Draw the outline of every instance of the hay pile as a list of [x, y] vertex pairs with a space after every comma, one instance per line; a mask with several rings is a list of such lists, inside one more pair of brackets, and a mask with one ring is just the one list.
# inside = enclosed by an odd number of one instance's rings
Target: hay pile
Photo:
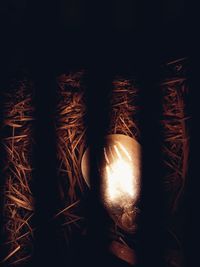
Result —
[[86, 132], [87, 128], [85, 124], [86, 109], [85, 100], [85, 93], [83, 83], [84, 71], [60, 75], [57, 80], [58, 96], [58, 102], [56, 114], [56, 125], [57, 147], [58, 169], [58, 173], [60, 184], [60, 196], [63, 207], [56, 216], [61, 216], [63, 221], [63, 228], [66, 241], [69, 241], [72, 229], [76, 231], [80, 226], [83, 220], [80, 206], [81, 204], [80, 199], [87, 187], [81, 173], [81, 162], [82, 156], [86, 148]]
[[3, 227], [4, 243], [3, 241], [2, 249], [4, 256], [1, 263], [10, 264], [21, 264], [27, 261], [31, 257], [33, 250], [32, 242], [33, 232], [32, 218], [34, 214], [34, 198], [31, 190], [32, 176], [32, 166], [31, 155], [33, 139], [32, 133], [33, 125], [33, 120], [32, 91], [33, 86], [31, 82], [25, 78], [21, 80], [13, 82], [10, 92], [5, 96], [3, 129], [2, 129], [4, 137], [3, 140], [3, 146], [5, 154], [4, 166], [4, 192]]
[[180, 211], [181, 206], [188, 177], [189, 142], [189, 131], [188, 122], [190, 118], [188, 115], [187, 104], [187, 97], [189, 93], [189, 88], [187, 76], [186, 59], [181, 59], [168, 63], [164, 66], [165, 74], [165, 79], [162, 83], [161, 86], [163, 101], [163, 114], [162, 119], [163, 137], [164, 137], [162, 150], [163, 149], [164, 181], [166, 212], [167, 236], [169, 240], [165, 248], [165, 254], [166, 266], [171, 267], [180, 267], [184, 265], [184, 254], [182, 242], [184, 234], [181, 229], [183, 228], [182, 222], [178, 218], [179, 216], [183, 222], [184, 218]]
[[[86, 103], [84, 83], [84, 71], [74, 73], [70, 73], [62, 75], [57, 79], [58, 91], [58, 102], [56, 114], [57, 156], [59, 164], [58, 170], [58, 174], [60, 181], [60, 194], [63, 207], [58, 213], [56, 217], [62, 218], [65, 240], [70, 243], [73, 233], [77, 231], [84, 233], [86, 229], [84, 225], [85, 216], [83, 210], [81, 197], [86, 193], [88, 189], [81, 172], [81, 160], [87, 146], [86, 141], [86, 133], [87, 129], [86, 120]], [[121, 78], [116, 78], [113, 82], [112, 93], [108, 96], [110, 101], [109, 112], [109, 127], [105, 134], [123, 134], [139, 140], [139, 131], [137, 118], [138, 106], [138, 91], [134, 84], [133, 80]], [[128, 257], [132, 257], [133, 250], [129, 246], [132, 242], [132, 238], [128, 237], [114, 223], [111, 229], [111, 240], [117, 240], [117, 253], [120, 253], [122, 245], [124, 251], [127, 251]], [[115, 250], [114, 254], [116, 254], [116, 243], [114, 243]]]
[[[138, 117], [139, 109], [139, 94], [138, 88], [134, 80], [122, 77], [118, 77], [113, 80], [112, 89], [111, 93], [109, 97], [109, 126], [106, 134], [122, 134], [133, 138], [139, 141], [140, 139], [140, 133]], [[132, 265], [136, 263], [137, 257], [135, 250], [136, 240], [135, 236], [135, 232], [131, 233], [126, 232], [119, 226], [117, 222], [113, 221], [110, 230], [110, 235], [111, 243], [109, 249], [114, 255], [118, 257]], [[133, 212], [130, 219], [134, 224], [136, 230], [137, 227], [137, 218], [140, 211], [138, 206], [133, 206]]]
[[138, 126], [138, 119], [137, 115], [139, 110], [138, 101], [138, 89], [136, 85], [134, 80], [121, 77], [117, 77], [113, 82], [113, 87], [112, 92], [110, 96], [110, 109], [109, 107], [110, 112], [109, 125], [108, 134], [123, 134], [134, 138], [139, 141], [140, 136], [140, 132]]
[[180, 200], [183, 194], [187, 177], [188, 164], [189, 150], [189, 145], [188, 122], [189, 118], [187, 115], [186, 105], [186, 101], [189, 89], [188, 86], [187, 78], [180, 74], [184, 65], [184, 60], [179, 60], [174, 62], [166, 64], [166, 68], [172, 68], [174, 71], [174, 75], [164, 81], [161, 85], [162, 92], [163, 96], [163, 113], [162, 124], [164, 136], [163, 148], [165, 172], [166, 174], [164, 181], [165, 181], [165, 187], [168, 192], [170, 192], [169, 203], [168, 203], [171, 213], [175, 212], [178, 208]]

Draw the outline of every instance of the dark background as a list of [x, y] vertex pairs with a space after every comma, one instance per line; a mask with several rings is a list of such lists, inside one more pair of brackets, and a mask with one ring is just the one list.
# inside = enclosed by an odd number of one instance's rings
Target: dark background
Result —
[[[55, 141], [52, 118], [56, 102], [55, 93], [55, 76], [66, 71], [86, 68], [90, 74], [88, 81], [88, 108], [91, 142], [98, 143], [105, 124], [106, 113], [102, 111], [102, 107], [106, 105], [104, 96], [106, 91], [110, 89], [110, 82], [115, 74], [136, 76], [142, 85], [141, 98], [143, 105], [143, 110], [141, 114], [144, 151], [144, 198], [143, 202], [144, 210], [141, 243], [141, 256], [144, 260], [141, 266], [163, 266], [162, 252], [165, 244], [162, 233], [163, 229], [162, 196], [161, 186], [159, 182], [162, 174], [160, 166], [160, 144], [161, 136], [158, 121], [160, 113], [160, 95], [154, 87], [160, 76], [160, 65], [168, 61], [188, 56], [191, 75], [191, 85], [195, 88], [198, 80], [197, 74], [194, 70], [194, 51], [193, 46], [195, 40], [193, 33], [196, 29], [188, 1], [178, 0], [147, 1], [121, 0], [102, 1], [60, 0], [54, 1], [8, 0], [0, 3], [1, 36], [1, 49], [0, 54], [1, 82], [4, 91], [8, 79], [24, 68], [34, 79], [36, 86], [35, 100], [37, 121], [36, 128], [36, 171], [35, 175], [37, 203], [37, 223], [41, 229], [36, 237], [36, 262], [34, 266], [67, 266], [68, 262], [63, 244], [56, 240], [54, 230], [56, 226], [45, 224], [51, 217], [58, 205], [56, 174]], [[97, 233], [102, 224], [89, 215], [92, 228], [89, 241], [90, 245], [78, 244], [74, 254], [76, 259], [74, 265], [108, 266], [108, 262], [113, 267], [122, 264], [104, 256], [100, 260], [97, 252], [105, 240]], [[192, 209], [194, 203], [192, 199], [194, 184], [190, 182], [187, 189], [185, 209], [185, 240], [184, 245], [186, 257], [186, 266], [194, 266], [196, 258], [191, 219]], [[191, 177], [195, 176], [195, 158], [190, 165]], [[195, 97], [191, 94], [190, 105], [191, 113], [193, 107], [192, 102]], [[96, 250], [90, 243], [95, 242]]]
[[149, 61], [150, 57], [154, 58], [158, 57], [162, 62], [166, 59], [177, 57], [181, 57], [188, 53], [187, 49], [191, 41], [189, 37], [192, 23], [191, 20], [190, 8], [187, 1], [180, 0], [142, 1], [127, 0], [105, 1], [73, 0], [69, 1], [65, 0], [53, 1], [25, 1], [27, 0], [13, 1], [10, 0], [6, 1], [1, 1], [1, 25], [3, 29], [1, 41], [3, 45], [2, 50], [1, 63], [5, 72], [11, 72], [22, 66], [27, 65], [35, 69], [40, 69], [47, 72], [47, 68], [57, 72], [64, 67], [69, 66], [88, 65], [101, 66], [102, 70], [108, 65], [117, 68], [125, 69], [123, 65], [132, 67], [138, 60], [142, 64]]

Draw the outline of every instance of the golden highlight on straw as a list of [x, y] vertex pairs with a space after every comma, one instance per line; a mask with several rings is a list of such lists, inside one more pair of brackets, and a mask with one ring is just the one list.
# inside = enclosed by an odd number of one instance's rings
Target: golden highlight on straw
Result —
[[[189, 142], [188, 123], [189, 117], [187, 116], [186, 105], [186, 98], [188, 94], [189, 89], [187, 79], [185, 76], [177, 76], [167, 79], [161, 84], [163, 99], [163, 115], [162, 122], [164, 137], [163, 147], [163, 151], [165, 170], [165, 187], [168, 192], [170, 192], [169, 203], [170, 209], [173, 214], [177, 209], [184, 190], [187, 177], [188, 164], [189, 150]], [[177, 69], [183, 67], [184, 61], [180, 60], [173, 63], [166, 65]]]
[[189, 87], [187, 73], [187, 58], [179, 59], [164, 65], [165, 79], [160, 86], [162, 91], [163, 109], [162, 121], [161, 123], [163, 131], [163, 144], [162, 148], [164, 168], [164, 179], [166, 218], [167, 232], [171, 241], [165, 248], [165, 259], [169, 266], [183, 266], [184, 254], [182, 243], [184, 233], [182, 231], [180, 225], [180, 218], [184, 218], [180, 208], [184, 197], [184, 193], [188, 177], [189, 144], [189, 128], [188, 124], [190, 117], [188, 116], [187, 103], [187, 99], [189, 92]]
[[57, 80], [58, 103], [56, 113], [56, 127], [57, 143], [58, 173], [60, 181], [60, 194], [61, 202], [63, 206], [56, 216], [62, 216], [65, 235], [67, 241], [69, 241], [72, 228], [79, 228], [83, 220], [81, 215], [80, 200], [84, 192], [87, 187], [81, 173], [81, 162], [82, 156], [86, 147], [86, 127], [85, 122], [86, 110], [85, 95], [83, 81], [84, 71], [81, 71], [60, 75]]
[[32, 165], [31, 156], [33, 139], [32, 128], [33, 117], [32, 94], [33, 84], [25, 78], [14, 82], [11, 89], [4, 99], [4, 115], [3, 128], [2, 130], [4, 134], [3, 145], [5, 153], [4, 170], [4, 193], [3, 228], [4, 240], [1, 251], [3, 252], [4, 256], [1, 262], [14, 265], [19, 263], [22, 264], [30, 259], [33, 251], [33, 246], [32, 242], [34, 229], [32, 223], [32, 218], [34, 214], [34, 199], [31, 188], [32, 180]]
[[113, 82], [113, 87], [112, 92], [110, 98], [110, 114], [108, 134], [123, 134], [134, 138], [138, 141], [140, 137], [140, 133], [138, 121], [138, 114], [139, 110], [138, 99], [138, 88], [136, 83], [134, 80], [121, 77], [117, 77]]
[[109, 118], [109, 125], [105, 139], [105, 144], [103, 150], [103, 159], [101, 163], [101, 190], [102, 202], [113, 221], [110, 231], [111, 239], [112, 240], [109, 246], [109, 251], [116, 256], [132, 265], [137, 263], [137, 256], [133, 244], [136, 243], [135, 236], [138, 226], [139, 203], [140, 199], [141, 185], [141, 147], [139, 143], [140, 139], [140, 134], [138, 116], [139, 109], [138, 92], [138, 88], [134, 80], [121, 77], [116, 77], [112, 84], [113, 86], [110, 97]]

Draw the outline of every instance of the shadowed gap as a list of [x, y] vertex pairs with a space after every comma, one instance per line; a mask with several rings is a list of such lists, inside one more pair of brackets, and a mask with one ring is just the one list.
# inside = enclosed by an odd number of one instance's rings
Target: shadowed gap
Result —
[[58, 209], [59, 202], [58, 187], [56, 168], [56, 151], [54, 121], [54, 114], [56, 102], [55, 93], [55, 82], [53, 73], [46, 72], [42, 72], [36, 75], [36, 90], [34, 102], [36, 111], [35, 115], [36, 117], [36, 123], [35, 136], [36, 144], [34, 156], [35, 164], [35, 170], [34, 174], [36, 203], [36, 219], [35, 248], [35, 256], [33, 265], [63, 266], [63, 261], [60, 252], [60, 245], [58, 242], [56, 234], [56, 224], [53, 218]]
[[141, 61], [140, 76], [139, 78], [141, 83], [141, 107], [142, 107], [140, 120], [141, 122], [141, 132], [143, 148], [143, 160], [142, 164], [143, 170], [142, 181], [143, 185], [142, 189], [142, 207], [141, 226], [140, 255], [142, 263], [142, 266], [150, 266], [148, 265], [161, 266], [164, 264], [163, 259], [164, 242], [163, 237], [163, 229], [164, 225], [163, 218], [163, 200], [162, 175], [163, 177], [161, 158], [161, 144], [162, 138], [160, 124], [159, 122], [161, 117], [161, 93], [158, 87], [157, 82], [160, 76], [159, 67], [159, 62], [158, 58], [154, 57], [152, 59], [150, 55], [143, 61]]
[[91, 192], [90, 197], [88, 201], [88, 217], [89, 239], [89, 248], [93, 256], [89, 261], [89, 265], [91, 266], [94, 264], [98, 266], [108, 264], [106, 254], [106, 250], [105, 249], [108, 241], [107, 232], [107, 225], [108, 223], [106, 214], [103, 208], [100, 203], [100, 178], [98, 173], [96, 164], [97, 160], [97, 156], [99, 148], [103, 145], [103, 137], [105, 134], [108, 122], [107, 113], [107, 93], [111, 88], [112, 82], [110, 72], [107, 72], [107, 69], [104, 64], [93, 68], [89, 69], [90, 76], [87, 82], [88, 87], [87, 98], [88, 122], [88, 140], [90, 144], [91, 148], [90, 155], [90, 162]]

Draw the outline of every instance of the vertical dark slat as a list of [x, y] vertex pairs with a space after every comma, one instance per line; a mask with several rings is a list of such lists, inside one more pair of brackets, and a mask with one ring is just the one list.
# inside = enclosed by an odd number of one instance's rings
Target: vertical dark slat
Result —
[[[105, 249], [107, 241], [106, 226], [107, 223], [105, 215], [100, 203], [99, 197], [100, 183], [99, 175], [97, 171], [96, 161], [98, 149], [102, 144], [103, 139], [102, 139], [105, 134], [105, 130], [107, 123], [106, 111], [107, 107], [106, 98], [106, 93], [111, 85], [111, 81], [109, 76], [102, 67], [98, 66], [98, 68], [93, 66], [93, 69], [89, 69], [90, 77], [88, 83], [87, 105], [88, 109], [88, 139], [91, 148], [90, 155], [90, 173], [91, 193], [88, 206], [88, 226], [89, 230], [88, 237], [89, 245], [88, 249], [93, 256], [94, 257], [88, 258], [89, 265], [96, 264], [100, 266], [105, 263]], [[99, 259], [98, 261], [94, 258]]]
[[59, 251], [59, 244], [56, 238], [56, 225], [53, 219], [58, 207], [58, 189], [56, 169], [56, 151], [54, 125], [55, 97], [55, 83], [52, 73], [45, 73], [37, 78], [35, 101], [36, 111], [36, 142], [35, 163], [36, 167], [35, 176], [36, 211], [36, 222], [37, 226], [36, 237], [36, 242], [35, 265], [43, 264], [44, 265], [54, 266], [57, 264], [62, 267], [62, 260]]
[[156, 266], [162, 266], [163, 262], [163, 248], [164, 244], [163, 235], [163, 209], [162, 186], [161, 182], [162, 178], [161, 149], [161, 134], [159, 121], [161, 114], [161, 96], [158, 87], [156, 84], [157, 79], [160, 75], [158, 58], [150, 56], [143, 61], [144, 66], [141, 72], [140, 80], [141, 84], [141, 104], [142, 108], [141, 115], [141, 132], [143, 148], [143, 171], [142, 182], [143, 186], [142, 195], [142, 205], [141, 236], [141, 245], [140, 249], [142, 262], [142, 266], [149, 266], [149, 264]]
[[2, 246], [4, 236], [3, 233], [3, 226], [4, 228], [3, 219], [3, 212], [5, 197], [3, 193], [5, 178], [3, 171], [4, 165], [3, 161], [5, 158], [5, 151], [3, 148], [3, 130], [2, 132], [3, 124], [3, 108], [4, 100], [5, 88], [7, 88], [7, 81], [8, 77], [4, 76], [4, 78], [1, 77], [0, 80], [0, 85], [1, 89], [0, 94], [0, 130], [1, 128], [0, 133], [0, 241], [0, 246]]
[[199, 259], [199, 253], [197, 243], [198, 245], [199, 233], [199, 217], [197, 213], [198, 208], [200, 199], [199, 198], [199, 182], [198, 178], [199, 166], [199, 149], [200, 145], [199, 140], [199, 127], [197, 123], [199, 116], [199, 94], [198, 90], [199, 78], [198, 66], [199, 60], [198, 54], [198, 50], [195, 46], [196, 49], [190, 51], [190, 56], [187, 60], [187, 75], [189, 90], [187, 97], [187, 106], [186, 110], [190, 118], [188, 125], [189, 133], [189, 145], [190, 143], [188, 166], [188, 178], [184, 194], [184, 199], [183, 203], [184, 207], [184, 216], [185, 214], [183, 229], [183, 238], [184, 260], [185, 266], [189, 267], [190, 266], [196, 265]]

